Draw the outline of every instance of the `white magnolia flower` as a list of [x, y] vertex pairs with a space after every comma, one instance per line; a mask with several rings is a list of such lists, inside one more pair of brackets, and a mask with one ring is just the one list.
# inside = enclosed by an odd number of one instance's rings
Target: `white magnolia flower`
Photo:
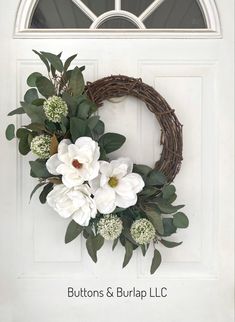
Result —
[[130, 159], [126, 158], [120, 158], [109, 163], [104, 161], [100, 161], [100, 175], [95, 179], [90, 182], [94, 196], [97, 208], [101, 214], [110, 214], [117, 206], [123, 208], [127, 208], [131, 206], [136, 204], [137, 200], [137, 193], [143, 189], [144, 185], [144, 181], [140, 175], [132, 172], [133, 167], [133, 163]]
[[47, 201], [50, 206], [61, 216], [65, 218], [72, 216], [72, 219], [82, 226], [88, 226], [90, 219], [96, 217], [97, 212], [95, 204], [94, 199], [91, 198], [91, 192], [89, 186], [86, 184], [71, 188], [67, 188], [64, 184], [60, 184], [54, 186], [53, 190], [47, 195]]
[[98, 161], [100, 154], [99, 148], [97, 142], [88, 137], [81, 137], [76, 140], [75, 144], [72, 144], [70, 140], [66, 139], [61, 141], [58, 146], [58, 153], [50, 157], [46, 164], [48, 170], [51, 174], [58, 175], [62, 175], [62, 182], [69, 188], [82, 184], [86, 181], [94, 179], [98, 175], [99, 167], [99, 163]]

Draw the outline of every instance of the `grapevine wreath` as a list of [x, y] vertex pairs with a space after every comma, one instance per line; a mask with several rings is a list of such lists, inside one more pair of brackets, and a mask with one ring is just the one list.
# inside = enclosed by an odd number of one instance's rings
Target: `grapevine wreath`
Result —
[[[48, 203], [60, 216], [71, 219], [65, 235], [65, 243], [69, 243], [82, 234], [86, 240], [87, 251], [94, 262], [97, 262], [97, 253], [103, 245], [105, 240], [113, 241], [113, 250], [119, 242], [125, 249], [123, 268], [127, 265], [136, 249], [140, 247], [144, 257], [151, 243], [154, 250], [150, 273], [154, 273], [161, 263], [161, 255], [158, 249], [159, 242], [170, 249], [181, 244], [167, 239], [179, 229], [188, 227], [188, 217], [179, 211], [183, 206], [172, 205], [177, 198], [175, 186], [171, 183], [180, 169], [182, 158], [182, 127], [174, 112], [158, 92], [141, 80], [121, 75], [107, 77], [85, 85], [82, 72], [85, 67], [68, 68], [77, 55], [70, 56], [63, 64], [61, 54], [55, 55], [51, 53], [34, 51], [45, 65], [48, 73], [48, 78], [37, 72], [30, 74], [27, 81], [29, 87], [19, 108], [12, 111], [8, 115], [26, 114], [31, 120], [30, 124], [21, 126], [16, 132], [14, 124], [7, 125], [6, 138], [10, 140], [16, 136], [19, 141], [19, 151], [23, 156], [31, 152], [38, 158], [30, 163], [31, 170], [30, 175], [39, 181], [31, 193], [30, 200], [37, 189], [42, 189], [39, 198], [41, 203]], [[105, 99], [130, 95], [142, 100], [155, 116], [161, 127], [161, 143], [163, 147], [160, 160], [156, 162], [154, 168], [144, 165], [135, 164], [128, 158], [121, 157], [110, 161], [110, 153], [120, 148], [126, 140], [125, 136], [115, 133], [105, 133], [105, 126], [96, 112]]]

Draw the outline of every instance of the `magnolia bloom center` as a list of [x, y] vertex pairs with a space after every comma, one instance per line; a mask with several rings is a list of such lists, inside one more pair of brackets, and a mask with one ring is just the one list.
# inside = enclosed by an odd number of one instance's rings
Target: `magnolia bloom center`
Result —
[[113, 188], [117, 187], [118, 183], [118, 179], [115, 177], [110, 177], [108, 182], [109, 186]]
[[75, 158], [72, 162], [73, 167], [77, 169], [78, 169], [82, 168], [83, 164], [81, 163], [76, 159]]

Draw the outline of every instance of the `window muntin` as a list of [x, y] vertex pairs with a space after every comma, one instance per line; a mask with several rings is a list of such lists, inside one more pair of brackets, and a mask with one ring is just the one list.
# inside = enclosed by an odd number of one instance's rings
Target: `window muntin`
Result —
[[39, 0], [33, 13], [30, 25], [30, 29], [122, 29], [130, 30], [138, 28], [143, 29], [205, 29], [207, 28], [204, 16], [197, 0], [107, 0]]

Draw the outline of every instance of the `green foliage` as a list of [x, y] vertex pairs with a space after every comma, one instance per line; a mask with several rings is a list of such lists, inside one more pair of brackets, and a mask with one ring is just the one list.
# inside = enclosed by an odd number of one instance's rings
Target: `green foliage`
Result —
[[51, 190], [52, 192], [53, 187], [53, 183], [48, 183], [43, 189], [39, 196], [39, 199], [42, 204], [45, 204], [46, 202], [47, 195], [48, 195]]
[[160, 252], [156, 249], [154, 251], [154, 255], [152, 261], [151, 268], [150, 270], [151, 274], [154, 274], [156, 270], [157, 270], [160, 265], [162, 260]]
[[34, 161], [29, 161], [29, 162], [31, 169], [31, 176], [35, 178], [47, 178], [52, 176], [48, 171], [46, 167], [46, 164], [44, 160], [38, 159]]
[[122, 265], [123, 269], [129, 262], [132, 256], [133, 252], [133, 247], [132, 243], [127, 240], [126, 239], [125, 246], [125, 254], [123, 264], [123, 267]]
[[24, 114], [25, 112], [23, 108], [21, 107], [19, 108], [18, 108], [14, 110], [9, 113], [8, 112], [8, 116], [19, 115], [20, 114]]
[[30, 195], [30, 202], [32, 198], [36, 191], [41, 187], [46, 184], [45, 182], [41, 182], [37, 184], [32, 191]]
[[77, 54], [73, 55], [68, 58], [67, 59], [64, 64], [64, 71], [67, 71], [72, 61], [76, 58]]
[[163, 218], [164, 233], [163, 236], [165, 237], [170, 236], [175, 233], [176, 233], [177, 228], [175, 227], [173, 223], [173, 219], [171, 218]]
[[25, 112], [29, 117], [33, 123], [44, 123], [45, 119], [45, 115], [42, 106], [36, 106], [28, 103], [22, 102], [22, 106]]
[[117, 150], [123, 145], [126, 140], [126, 138], [122, 135], [114, 133], [106, 133], [100, 138], [98, 142], [100, 147], [104, 149], [104, 150], [107, 154], [113, 152]]
[[79, 68], [77, 67], [75, 67], [71, 74], [70, 80], [69, 83], [69, 88], [72, 93], [73, 96], [78, 96], [82, 95], [83, 91], [84, 91], [85, 85], [83, 75]]
[[84, 120], [74, 117], [73, 116], [70, 120], [70, 132], [72, 137], [72, 141], [75, 142], [77, 138], [81, 137], [86, 135], [87, 129], [87, 122]]
[[40, 94], [47, 98], [56, 94], [55, 88], [52, 82], [47, 78], [43, 76], [36, 78], [36, 86]]
[[41, 77], [42, 75], [43, 74], [36, 72], [34, 72], [28, 76], [27, 81], [27, 85], [30, 87], [36, 87], [36, 82], [37, 78]]
[[15, 125], [13, 124], [9, 124], [6, 129], [5, 134], [5, 135], [8, 141], [9, 140], [13, 140], [11, 139], [15, 138]]
[[41, 60], [45, 65], [49, 74], [50, 71], [50, 65], [47, 60], [44, 56], [42, 56], [44, 55], [39, 52], [35, 50], [33, 50], [34, 53], [38, 55]]
[[69, 224], [66, 231], [65, 238], [65, 242], [66, 244], [72, 241], [80, 235], [83, 230], [83, 227], [81, 226], [73, 220], [69, 223]]
[[180, 228], [187, 228], [189, 225], [189, 221], [187, 217], [184, 213], [180, 212], [176, 213], [173, 217], [173, 223], [175, 227]]
[[151, 210], [147, 211], [145, 211], [146, 215], [149, 220], [150, 221], [151, 221], [157, 232], [162, 235], [163, 233], [164, 235], [164, 230], [162, 218], [160, 214], [155, 211]]
[[60, 71], [58, 72], [62, 72], [63, 70], [63, 64], [61, 60], [58, 55], [55, 55], [51, 53], [47, 52], [41, 52], [41, 53], [50, 63], [54, 68], [54, 69]]
[[167, 181], [167, 180], [164, 174], [160, 172], [159, 171], [154, 169], [155, 170], [150, 171], [147, 176], [146, 179], [146, 184], [152, 186], [163, 186]]
[[24, 101], [27, 103], [31, 104], [33, 101], [38, 99], [38, 94], [36, 89], [34, 88], [32, 88], [28, 90], [27, 91], [24, 96]]
[[173, 248], [178, 246], [182, 244], [182, 242], [178, 242], [177, 244], [177, 242], [169, 241], [162, 239], [160, 241], [165, 247], [169, 248]]

